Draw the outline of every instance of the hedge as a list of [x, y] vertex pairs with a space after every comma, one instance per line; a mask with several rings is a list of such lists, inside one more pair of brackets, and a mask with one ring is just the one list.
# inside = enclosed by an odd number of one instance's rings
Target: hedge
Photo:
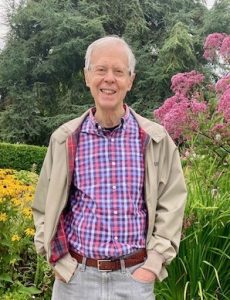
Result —
[[11, 168], [17, 170], [24, 170], [31, 171], [31, 170], [35, 171], [39, 174], [47, 149], [48, 148], [43, 146], [43, 147], [31, 145], [22, 144], [18, 144], [0, 143], [0, 168]]

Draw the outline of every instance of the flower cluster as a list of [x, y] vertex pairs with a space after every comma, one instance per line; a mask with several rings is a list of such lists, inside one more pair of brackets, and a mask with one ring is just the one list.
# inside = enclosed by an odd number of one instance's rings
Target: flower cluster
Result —
[[171, 80], [171, 90], [176, 94], [178, 93], [183, 95], [187, 95], [190, 90], [191, 92], [191, 90], [193, 86], [196, 86], [201, 83], [204, 79], [204, 75], [193, 70], [192, 72], [179, 73], [173, 76]]
[[203, 55], [205, 59], [212, 62], [214, 61], [220, 56], [222, 57], [224, 61], [229, 62], [230, 60], [230, 35], [226, 35], [225, 33], [213, 33], [209, 35], [208, 35], [205, 41], [204, 46], [204, 55]]
[[230, 35], [229, 35], [225, 37], [220, 48], [220, 53], [223, 58], [226, 62], [230, 63]]
[[216, 90], [217, 96], [219, 100], [217, 107], [217, 111], [222, 114], [223, 114], [225, 122], [228, 123], [230, 123], [230, 75], [227, 75], [219, 80], [216, 84]]
[[[197, 73], [196, 71], [192, 71], [188, 73], [180, 73], [172, 77], [172, 84], [171, 88], [175, 93], [175, 95], [165, 100], [164, 104], [160, 108], [155, 110], [154, 113], [155, 118], [165, 127], [174, 140], [181, 141], [185, 138], [187, 139], [188, 137], [185, 132], [187, 128], [187, 131], [195, 131], [199, 130], [199, 119], [201, 114], [206, 112], [207, 108], [206, 102], [202, 101], [198, 101], [193, 93], [190, 98], [189, 93], [194, 86], [201, 83], [204, 78], [203, 74]], [[198, 92], [196, 97], [201, 98]]]
[[[25, 171], [18, 172], [10, 169], [0, 169], [0, 179], [1, 183], [0, 188], [0, 231], [7, 231], [7, 235], [3, 236], [8, 240], [6, 241], [0, 240], [0, 245], [2, 241], [5, 244], [23, 242], [23, 236], [27, 236], [29, 237], [34, 235], [34, 230], [32, 224], [32, 217], [31, 204], [35, 189], [35, 184], [30, 182], [26, 183], [19, 179]], [[36, 174], [31, 174], [32, 178]]]
[[226, 122], [230, 124], [230, 88], [224, 92], [219, 101], [217, 108], [219, 113], [223, 113], [224, 118]]
[[225, 76], [218, 80], [215, 86], [216, 93], [219, 94], [223, 94], [226, 90], [230, 89], [230, 75], [226, 75], [228, 76]]

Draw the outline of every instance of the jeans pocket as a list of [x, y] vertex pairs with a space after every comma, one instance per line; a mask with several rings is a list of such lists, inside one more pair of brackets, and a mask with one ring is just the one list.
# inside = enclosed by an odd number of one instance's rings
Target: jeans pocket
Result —
[[136, 279], [133, 275], [134, 271], [139, 268], [143, 265], [143, 264], [143, 263], [130, 268], [127, 268], [126, 271], [128, 275], [129, 278], [134, 282], [141, 284], [147, 285], [151, 285], [151, 286], [153, 285], [155, 281], [154, 280], [149, 282], [147, 281], [142, 281], [138, 279]]
[[147, 285], [151, 285], [151, 287], [154, 283], [154, 281], [149, 281], [151, 282], [145, 281], [144, 281], [137, 279], [129, 272], [128, 273], [128, 277], [133, 281], [137, 283]]

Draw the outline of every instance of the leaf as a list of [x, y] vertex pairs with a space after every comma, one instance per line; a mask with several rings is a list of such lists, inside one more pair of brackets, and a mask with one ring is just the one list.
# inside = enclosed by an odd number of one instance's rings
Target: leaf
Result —
[[0, 281], [4, 281], [13, 283], [13, 281], [10, 275], [6, 273], [2, 274], [0, 276]]
[[40, 294], [42, 291], [38, 289], [37, 288], [32, 286], [30, 287], [21, 286], [18, 290], [19, 293], [31, 295], [38, 294]]

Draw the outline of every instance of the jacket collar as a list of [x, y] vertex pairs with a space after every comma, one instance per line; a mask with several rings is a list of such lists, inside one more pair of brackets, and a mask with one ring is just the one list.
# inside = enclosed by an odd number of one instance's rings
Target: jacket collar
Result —
[[[143, 117], [135, 112], [134, 110], [129, 107], [130, 111], [133, 115], [137, 121], [140, 127], [157, 143], [159, 143], [166, 135], [166, 130], [160, 125]], [[90, 111], [90, 109], [84, 113], [84, 114], [79, 117], [72, 120], [60, 126], [53, 134], [54, 138], [60, 143], [61, 143], [65, 142], [68, 136], [76, 132], [80, 127], [85, 118], [89, 115]]]
[[133, 114], [137, 121], [139, 125], [156, 143], [159, 143], [166, 135], [166, 131], [163, 126], [160, 125], [143, 117], [137, 113], [131, 108], [130, 109], [131, 113]]

